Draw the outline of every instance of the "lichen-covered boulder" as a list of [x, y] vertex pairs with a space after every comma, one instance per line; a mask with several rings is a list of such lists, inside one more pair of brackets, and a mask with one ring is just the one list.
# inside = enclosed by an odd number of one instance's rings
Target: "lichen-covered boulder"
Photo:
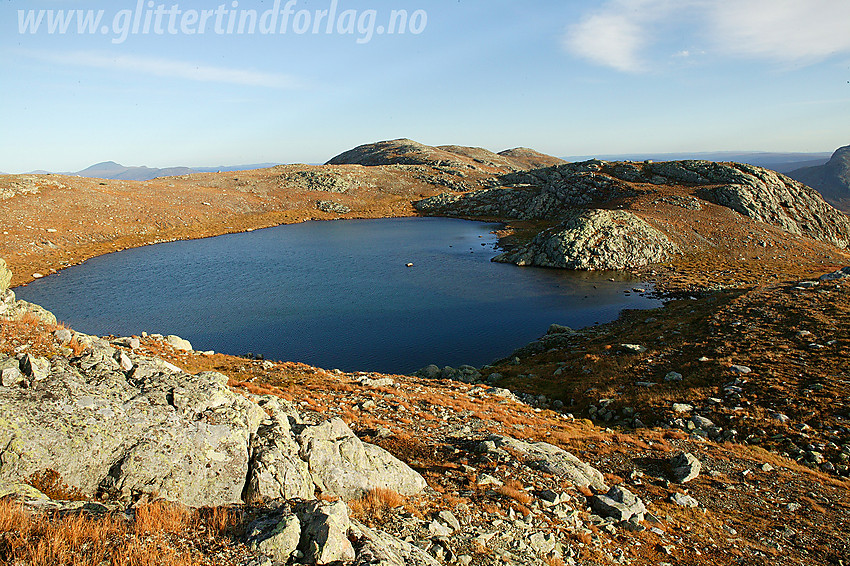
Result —
[[554, 228], [540, 233], [525, 245], [496, 257], [493, 261], [516, 264], [522, 266], [534, 266], [564, 268], [580, 270], [618, 270], [665, 262], [679, 252], [679, 247], [664, 234], [639, 217], [627, 211], [594, 209], [571, 212], [566, 220]]
[[308, 464], [314, 483], [323, 493], [339, 496], [347, 500], [354, 499], [376, 488], [390, 489], [404, 495], [417, 494], [426, 487], [425, 480], [416, 472], [382, 448], [360, 441], [341, 419], [335, 418], [318, 425], [305, 427], [298, 435], [297, 440], [301, 447], [300, 455]]
[[226, 377], [218, 373], [186, 374], [173, 366], [130, 354], [135, 370], [126, 372], [113, 359], [114, 349], [94, 339], [89, 354], [73, 361], [56, 357], [43, 379], [31, 382], [29, 387], [1, 387], [0, 395], [0, 480], [20, 481], [48, 470], [58, 473], [62, 482], [86, 496], [102, 495], [127, 501], [148, 494], [193, 506], [213, 506], [240, 502], [248, 471], [249, 442], [265, 415], [259, 407], [228, 389]]
[[605, 491], [609, 488], [604, 482], [604, 476], [599, 470], [580, 460], [573, 454], [549, 443], [544, 442], [530, 443], [507, 436], [501, 435], [492, 435], [478, 447], [483, 451], [494, 451], [507, 449], [525, 456], [533, 466], [543, 471], [565, 479], [578, 487], [592, 487], [598, 491]]
[[300, 447], [295, 441], [289, 420], [290, 416], [282, 409], [275, 399], [267, 399], [261, 406], [272, 415], [262, 422], [251, 443], [251, 459], [248, 478], [243, 496], [246, 502], [280, 499], [311, 499], [314, 495], [314, 486], [308, 464], [299, 457]]

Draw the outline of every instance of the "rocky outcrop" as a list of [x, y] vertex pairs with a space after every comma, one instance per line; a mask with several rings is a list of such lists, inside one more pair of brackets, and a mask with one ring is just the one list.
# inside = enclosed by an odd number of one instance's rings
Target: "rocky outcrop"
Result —
[[530, 170], [565, 164], [564, 160], [544, 154], [532, 149], [523, 147], [519, 147], [499, 152], [498, 155], [508, 158], [516, 166], [520, 169]]
[[850, 219], [825, 202], [818, 192], [789, 177], [760, 167], [735, 163], [728, 164], [703, 161], [682, 161], [676, 162], [651, 163], [644, 166], [644, 171], [652, 174], [652, 182], [656, 184], [679, 184], [706, 185], [698, 192], [705, 199], [733, 210], [752, 219], [779, 227], [792, 234], [804, 236], [844, 248], [850, 243]]
[[376, 488], [391, 489], [403, 495], [408, 495], [420, 492], [427, 485], [420, 475], [379, 447], [361, 442], [341, 419], [336, 418], [318, 425], [305, 427], [298, 435], [297, 440], [301, 447], [301, 457], [307, 462], [315, 484], [323, 493], [349, 499], [357, 498]]
[[499, 181], [506, 186], [476, 191], [462, 195], [444, 194], [415, 202], [414, 207], [423, 214], [471, 217], [485, 217], [522, 220], [564, 220], [576, 207], [584, 207], [592, 203], [605, 203], [617, 198], [633, 197], [638, 193], [615, 178], [600, 174], [604, 162], [588, 161], [543, 169], [505, 175]]
[[322, 200], [316, 201], [316, 208], [324, 212], [338, 214], [347, 214], [351, 211], [350, 207], [338, 202], [334, 201]]
[[300, 447], [295, 440], [290, 420], [297, 424], [300, 420], [296, 411], [284, 409], [276, 398], [266, 397], [260, 400], [260, 405], [270, 416], [260, 426], [251, 443], [251, 459], [248, 478], [242, 498], [247, 502], [283, 499], [310, 499], [314, 494], [315, 488], [311, 478], [308, 464], [299, 457]]
[[357, 186], [357, 183], [352, 175], [342, 174], [331, 171], [295, 171], [281, 175], [278, 182], [281, 187], [286, 189], [293, 188], [300, 190], [307, 190], [320, 192], [337, 193], [345, 193]]
[[[361, 442], [340, 419], [302, 428], [298, 444], [284, 412], [271, 410], [271, 417], [255, 403], [229, 390], [226, 377], [215, 372], [190, 375], [160, 360], [119, 352], [102, 340], [94, 340], [88, 353], [77, 359], [56, 358], [52, 361], [29, 357], [0, 359], [4, 371], [0, 396], [0, 478], [17, 481], [48, 470], [58, 472], [64, 482], [85, 495], [133, 500], [147, 493], [195, 507], [237, 503], [244, 500], [311, 498], [316, 487], [327, 493], [353, 498], [376, 486], [408, 494], [419, 492], [426, 486], [422, 477], [381, 448]], [[122, 356], [131, 360], [131, 370], [121, 368]]]
[[28, 388], [14, 387], [0, 391], [0, 413], [5, 421], [0, 432], [0, 477], [26, 478], [49, 469], [59, 473], [63, 481], [87, 496], [105, 495], [117, 499], [132, 499], [149, 493], [193, 506], [218, 505], [239, 502], [248, 468], [248, 440], [264, 415], [258, 407], [227, 389], [227, 378], [219, 374], [190, 375], [145, 361], [127, 375], [121, 370], [111, 346], [100, 344], [76, 363], [57, 358], [44, 379], [31, 381]]
[[542, 232], [525, 245], [496, 257], [494, 261], [514, 264], [582, 270], [618, 270], [638, 267], [667, 261], [675, 254], [679, 253], [679, 247], [664, 234], [633, 213], [617, 210], [597, 210], [578, 210], [569, 214], [569, 218], [554, 228]]
[[676, 238], [674, 223], [662, 232], [637, 213], [620, 210], [608, 203], [631, 199], [647, 192], [659, 192], [658, 186], [678, 187], [695, 194], [660, 195], [652, 204], [669, 204], [689, 210], [701, 211], [706, 201], [731, 209], [754, 220], [775, 226], [789, 233], [846, 248], [850, 242], [850, 219], [826, 203], [817, 192], [786, 176], [755, 166], [704, 161], [682, 161], [655, 163], [614, 163], [593, 160], [507, 174], [497, 180], [501, 186], [460, 194], [447, 193], [414, 202], [415, 208], [422, 214], [490, 219], [558, 222], [557, 226], [541, 232], [529, 243], [500, 256], [495, 260], [517, 264], [587, 270], [632, 268], [668, 261], [681, 250], [671, 238]]

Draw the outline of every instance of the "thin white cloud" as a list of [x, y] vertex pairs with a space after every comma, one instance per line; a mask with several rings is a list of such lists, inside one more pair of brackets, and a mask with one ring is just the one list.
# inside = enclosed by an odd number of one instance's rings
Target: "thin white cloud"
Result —
[[722, 0], [714, 3], [710, 10], [708, 24], [712, 40], [718, 50], [734, 56], [764, 58], [784, 63], [812, 62], [821, 60], [835, 54], [850, 52], [850, 2], [846, 0]]
[[628, 14], [604, 12], [592, 15], [577, 25], [571, 27], [563, 40], [565, 47], [574, 54], [604, 66], [608, 66], [621, 71], [634, 72], [641, 70], [643, 65], [639, 58], [639, 53], [647, 43], [647, 39], [644, 35], [642, 26], [638, 23], [630, 20]]
[[114, 55], [98, 52], [83, 51], [62, 53], [53, 52], [27, 51], [28, 56], [53, 63], [131, 72], [169, 78], [175, 78], [193, 81], [218, 83], [289, 90], [302, 88], [304, 83], [293, 77], [282, 74], [204, 65], [184, 61], [128, 55]]
[[850, 52], [850, 0], [660, 0], [609, 0], [568, 28], [563, 39], [564, 48], [573, 55], [622, 71], [637, 72], [653, 66], [651, 48], [662, 40], [669, 40], [671, 31], [690, 44], [677, 47], [678, 56], [693, 48], [692, 41], [702, 42], [705, 52], [727, 57], [768, 60], [785, 64], [807, 64], [817, 62], [833, 55]]

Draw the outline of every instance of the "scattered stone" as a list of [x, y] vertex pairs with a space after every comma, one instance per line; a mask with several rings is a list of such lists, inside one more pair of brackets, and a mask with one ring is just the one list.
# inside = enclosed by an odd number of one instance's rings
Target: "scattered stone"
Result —
[[301, 539], [301, 524], [297, 516], [286, 510], [283, 515], [277, 514], [271, 517], [267, 517], [255, 520], [248, 528], [247, 543], [251, 549], [262, 553], [273, 560], [280, 563], [287, 563], [297, 550]]
[[497, 478], [491, 475], [485, 473], [478, 478], [477, 485], [482, 486], [492, 485], [493, 486], [502, 486], [503, 482]]
[[537, 532], [532, 534], [529, 541], [529, 545], [534, 552], [541, 556], [547, 556], [555, 553], [557, 549], [560, 545], [557, 538], [553, 533], [545, 534], [541, 532]]
[[689, 495], [678, 493], [674, 493], [671, 497], [671, 501], [675, 504], [681, 506], [694, 508], [699, 507], [698, 501]]
[[165, 341], [175, 349], [183, 351], [192, 351], [193, 349], [191, 343], [187, 340], [185, 340], [175, 335], [168, 335]]
[[431, 535], [438, 537], [447, 537], [452, 535], [453, 531], [452, 529], [444, 525], [435, 519], [428, 526], [428, 530]]
[[628, 353], [640, 354], [646, 352], [647, 348], [641, 345], [633, 344], [621, 344], [620, 347]]
[[[358, 542], [357, 558], [355, 562], [356, 566], [440, 566], [440, 563], [423, 550], [408, 542], [392, 536], [382, 531], [370, 529], [355, 520], [351, 520], [350, 536]], [[462, 556], [457, 559], [460, 564], [465, 564]], [[471, 557], [468, 558], [467, 566], [471, 561]]]
[[631, 492], [620, 486], [612, 486], [605, 495], [599, 495], [593, 496], [590, 500], [592, 512], [604, 518], [609, 518], [618, 521], [628, 521], [634, 516], [637, 521], [642, 521], [646, 512], [646, 508], [643, 502]]
[[695, 415], [691, 417], [691, 421], [700, 429], [707, 430], [715, 426], [714, 422], [707, 418], [700, 415]]
[[355, 557], [354, 549], [348, 538], [350, 523], [347, 505], [341, 501], [332, 502], [318, 501], [310, 501], [298, 509], [298, 515], [303, 525], [300, 547], [304, 553], [307, 563], [321, 565], [329, 564], [338, 561], [353, 561]]
[[687, 413], [693, 411], [694, 407], [690, 404], [678, 403], [674, 403], [672, 407], [674, 412], [679, 413]]
[[438, 513], [438, 518], [444, 523], [449, 526], [456, 531], [460, 531], [461, 527], [460, 523], [456, 516], [448, 510], [443, 510]]
[[136, 350], [140, 348], [141, 344], [139, 338], [133, 337], [124, 337], [116, 339], [112, 342], [113, 344], [130, 348], [132, 350]]
[[115, 354], [115, 359], [119, 364], [123, 371], [129, 371], [133, 369], [134, 365], [132, 361], [124, 351], [120, 351]]
[[680, 373], [674, 371], [670, 371], [672, 372], [667, 373], [664, 379], [667, 382], [681, 382], [683, 379], [683, 375]]
[[391, 387], [395, 385], [395, 381], [392, 377], [375, 378], [371, 378], [367, 376], [362, 376], [356, 381], [365, 387], [378, 388]]
[[4, 387], [13, 387], [26, 384], [27, 382], [23, 375], [17, 367], [8, 367], [6, 368], [0, 369], [0, 384]]
[[674, 481], [678, 483], [685, 483], [694, 479], [698, 476], [702, 469], [701, 463], [692, 453], [680, 452], [671, 458], [670, 462]]
[[46, 379], [50, 373], [50, 363], [48, 359], [34, 357], [26, 353], [20, 361], [20, 368], [21, 372], [28, 376], [34, 381], [41, 381]]
[[72, 333], [69, 329], [65, 328], [61, 328], [54, 331], [54, 336], [61, 345], [65, 345], [71, 342], [73, 337]]
[[746, 366], [738, 365], [733, 365], [729, 368], [732, 373], [741, 374], [748, 374], [752, 372], [752, 369]]
[[[533, 466], [546, 472], [566, 479], [578, 487], [586, 487], [590, 486], [599, 491], [603, 491], [608, 489], [604, 482], [603, 474], [598, 470], [580, 460], [572, 454], [560, 448], [548, 443], [542, 442], [531, 444], [507, 436], [497, 435], [491, 435], [488, 439], [493, 445], [495, 450], [506, 448], [527, 456]], [[481, 445], [487, 449], [486, 442]]]

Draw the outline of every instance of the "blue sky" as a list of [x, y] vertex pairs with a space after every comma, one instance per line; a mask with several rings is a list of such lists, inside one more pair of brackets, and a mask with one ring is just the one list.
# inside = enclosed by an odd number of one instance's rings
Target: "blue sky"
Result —
[[[283, 34], [285, 1], [280, 0], [273, 33], [259, 33], [262, 16], [275, 8], [274, 0], [185, 0], [4, 0], [0, 5], [0, 171], [78, 170], [98, 161], [114, 160], [127, 165], [192, 166], [270, 162], [321, 162], [358, 144], [407, 136], [424, 143], [476, 145], [497, 151], [523, 145], [558, 156], [665, 152], [738, 151], [830, 151], [850, 141], [850, 3], [845, 0], [607, 0], [593, 1], [445, 0], [292, 0]], [[77, 11], [104, 10], [95, 33], [78, 33]], [[75, 10], [66, 33], [46, 28], [59, 11]], [[404, 34], [387, 33], [392, 12], [409, 16]], [[34, 18], [44, 9], [40, 28], [19, 26], [31, 11]], [[247, 11], [257, 12], [252, 34], [250, 12], [240, 34], [237, 21]], [[210, 12], [202, 34], [199, 19], [203, 10]], [[229, 13], [235, 14], [234, 28], [227, 30]], [[316, 27], [316, 11], [328, 11]]]

